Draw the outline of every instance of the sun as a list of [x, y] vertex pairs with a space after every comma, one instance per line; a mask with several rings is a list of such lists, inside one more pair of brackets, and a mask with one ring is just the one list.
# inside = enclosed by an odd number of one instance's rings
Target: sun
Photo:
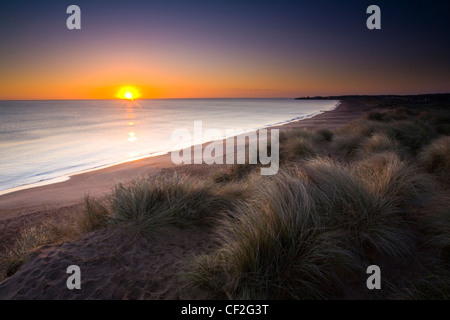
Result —
[[137, 88], [132, 86], [126, 86], [119, 88], [119, 89], [116, 95], [116, 98], [130, 100], [134, 100], [139, 98], [140, 96], [140, 94]]

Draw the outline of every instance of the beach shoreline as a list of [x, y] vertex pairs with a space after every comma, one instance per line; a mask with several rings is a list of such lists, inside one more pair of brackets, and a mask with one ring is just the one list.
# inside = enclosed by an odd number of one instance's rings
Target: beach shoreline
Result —
[[[0, 229], [1, 239], [6, 246], [16, 238], [18, 232], [25, 227], [38, 224], [45, 219], [62, 217], [66, 215], [76, 214], [82, 208], [85, 195], [100, 198], [110, 193], [114, 185], [120, 182], [131, 180], [136, 177], [166, 169], [172, 169], [204, 176], [214, 170], [218, 170], [228, 165], [209, 165], [205, 164], [187, 165], [175, 165], [171, 160], [170, 153], [161, 155], [148, 157], [103, 168], [72, 175], [69, 180], [26, 189], [0, 195], [0, 219], [2, 223]], [[290, 122], [286, 124], [265, 128], [285, 130], [300, 128], [312, 129], [319, 128], [334, 129], [362, 116], [371, 107], [356, 99], [342, 100], [339, 106], [330, 111], [323, 112], [313, 117]], [[211, 143], [206, 141], [203, 147]]]
[[[9, 188], [0, 190], [0, 196], [22, 190], [44, 186], [65, 181], [71, 179], [71, 177], [81, 174], [104, 169], [126, 163], [144, 159], [146, 158], [155, 157], [179, 151], [179, 148], [175, 147], [170, 147], [137, 156], [130, 157], [115, 161], [104, 160], [103, 162], [93, 163], [93, 167], [84, 167], [80, 168], [76, 171], [66, 173], [52, 176], [42, 180], [32, 181], [23, 184], [10, 186]], [[277, 122], [266, 124], [256, 127], [245, 128], [237, 129], [235, 133], [228, 135], [228, 130], [226, 134], [222, 131], [222, 137], [212, 139], [204, 139], [203, 146], [212, 142], [222, 141], [225, 139], [250, 133], [269, 128], [283, 126], [293, 122], [302, 121], [316, 116], [328, 111], [333, 111], [341, 104], [340, 100], [336, 99], [331, 99], [329, 100], [335, 104], [332, 108], [328, 108], [313, 112], [306, 112], [306, 114]], [[39, 171], [34, 173], [38, 176], [40, 176]], [[27, 177], [31, 179], [33, 177]]]

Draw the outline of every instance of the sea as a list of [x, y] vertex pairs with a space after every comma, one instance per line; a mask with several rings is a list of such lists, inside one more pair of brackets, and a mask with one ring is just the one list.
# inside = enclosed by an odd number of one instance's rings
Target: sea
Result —
[[203, 130], [216, 129], [223, 133], [222, 139], [231, 132], [241, 133], [308, 118], [335, 108], [339, 102], [332, 100], [257, 99], [154, 99], [150, 100], [80, 100], [0, 101], [0, 194], [30, 187], [62, 181], [79, 172], [101, 168], [141, 158], [163, 154], [176, 149], [180, 142], [172, 139], [172, 135], [176, 129], [184, 129], [194, 133], [194, 121], [201, 121]]

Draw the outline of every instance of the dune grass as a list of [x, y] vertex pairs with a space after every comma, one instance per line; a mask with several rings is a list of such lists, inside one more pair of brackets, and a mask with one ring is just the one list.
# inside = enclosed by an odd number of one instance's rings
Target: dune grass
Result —
[[411, 152], [411, 154], [416, 155], [420, 150], [423, 147], [430, 142], [431, 139], [435, 137], [434, 129], [425, 122], [420, 121], [416, 120], [404, 120], [400, 121], [396, 121], [395, 123], [391, 123], [389, 128], [392, 136]]
[[[233, 219], [223, 219], [219, 230], [222, 247], [210, 256], [201, 255], [193, 261], [186, 277], [191, 284], [211, 290], [219, 296], [237, 299], [299, 298], [304, 299], [344, 297], [344, 275], [362, 271], [366, 261], [376, 259], [382, 256], [393, 261], [400, 261], [415, 250], [415, 237], [411, 218], [403, 214], [406, 203], [416, 203], [428, 196], [424, 189], [428, 186], [408, 165], [394, 154], [381, 154], [375, 158], [352, 167], [338, 163], [330, 158], [317, 157], [305, 161], [290, 170], [285, 170], [274, 177], [264, 180], [254, 177], [255, 199], [233, 211]], [[374, 167], [371, 171], [365, 169]]]
[[22, 231], [13, 249], [8, 251], [1, 259], [0, 268], [3, 274], [0, 278], [8, 277], [14, 274], [26, 261], [30, 252], [36, 248], [45, 244], [51, 243], [54, 239], [45, 228], [41, 227], [33, 227], [35, 226], [22, 230]]
[[[316, 158], [306, 163], [303, 170], [312, 184], [312, 193], [319, 197], [317, 201], [321, 207], [320, 211], [329, 227], [342, 233], [347, 246], [354, 249], [356, 254], [362, 257], [366, 254], [371, 253], [399, 258], [410, 252], [412, 241], [407, 222], [399, 213], [399, 209], [393, 199], [382, 195], [390, 193], [387, 189], [391, 187], [390, 183], [385, 183], [381, 175], [371, 177], [380, 182], [380, 189], [374, 188], [354, 172], [353, 168], [339, 164], [328, 158]], [[410, 186], [406, 184], [397, 187], [402, 190]], [[404, 179], [401, 172], [395, 179]]]
[[419, 220], [424, 236], [424, 245], [432, 250], [435, 254], [436, 258], [447, 271], [450, 267], [450, 197], [447, 193], [439, 192], [437, 194], [430, 198], [427, 204], [427, 210], [419, 216]]
[[418, 112], [414, 113], [403, 108], [398, 108], [383, 112], [374, 112], [370, 113], [363, 118], [352, 122], [336, 130], [333, 140], [334, 151], [350, 159], [355, 156], [362, 157], [368, 153], [387, 151], [394, 151], [415, 156], [420, 152], [423, 147], [430, 143], [430, 141], [438, 136], [437, 129], [430, 119], [420, 117]]
[[[386, 290], [380, 297], [409, 298], [448, 298], [449, 279], [444, 270], [449, 267], [450, 247], [450, 215], [446, 203], [441, 196], [436, 197], [439, 188], [435, 180], [417, 165], [417, 154], [422, 166], [439, 177], [447, 174], [448, 137], [435, 140], [439, 131], [427, 115], [418, 116], [421, 112], [404, 108], [396, 108], [385, 112], [374, 113], [334, 131], [331, 136], [328, 132], [309, 134], [302, 130], [297, 135], [290, 131], [282, 140], [283, 159], [287, 160], [284, 167], [276, 177], [263, 178], [253, 175], [247, 180], [254, 192], [251, 199], [220, 220], [217, 233], [222, 247], [210, 254], [201, 254], [192, 259], [184, 276], [189, 285], [204, 288], [212, 297], [229, 299], [342, 298], [346, 296], [346, 286], [351, 286], [345, 276], [364, 273], [363, 269], [374, 261], [386, 266], [398, 265], [404, 267], [406, 260], [425, 258], [420, 267], [427, 276], [408, 278], [387, 275]], [[341, 160], [320, 156], [315, 143], [330, 142], [331, 152]], [[429, 271], [429, 257], [433, 261], [441, 261]], [[428, 281], [426, 277], [436, 277], [440, 280]]]
[[357, 151], [357, 156], [362, 159], [368, 156], [373, 154], [380, 153], [388, 151], [392, 151], [398, 153], [402, 152], [399, 142], [393, 139], [386, 134], [382, 132], [376, 132], [361, 142], [359, 147]]
[[334, 136], [334, 132], [332, 130], [325, 128], [321, 128], [316, 131], [314, 137], [315, 141], [318, 142], [324, 141], [327, 142], [331, 142]]
[[409, 282], [402, 288], [393, 288], [392, 299], [401, 300], [450, 300], [450, 279], [448, 274], [444, 273], [445, 274], [430, 275], [426, 278], [419, 279], [415, 281]]
[[260, 191], [255, 193], [260, 196], [263, 189], [268, 194], [264, 199], [254, 199], [251, 205], [247, 204], [240, 207], [222, 220], [218, 228], [223, 246], [211, 255], [201, 255], [192, 262], [191, 269], [185, 276], [191, 284], [209, 288], [219, 298], [248, 299], [295, 298], [323, 298], [328, 295], [339, 296], [342, 290], [339, 275], [349, 271], [354, 264], [354, 258], [348, 250], [338, 246], [339, 240], [336, 233], [325, 228], [316, 213], [316, 204], [304, 181], [284, 172], [258, 185]]
[[83, 213], [79, 218], [76, 224], [82, 233], [89, 232], [103, 227], [107, 225], [110, 219], [110, 215], [107, 203], [103, 200], [93, 199], [88, 194], [85, 198], [85, 209]]
[[419, 156], [419, 160], [424, 167], [430, 172], [436, 175], [442, 183], [450, 184], [450, 136], [443, 136], [432, 143], [428, 146], [421, 152]]
[[207, 218], [206, 209], [213, 197], [205, 186], [198, 182], [190, 183], [185, 177], [176, 175], [172, 176], [167, 175], [163, 176], [158, 175], [143, 179], [139, 179], [127, 184], [120, 184], [116, 185], [111, 198], [111, 206], [113, 213], [113, 223], [127, 223], [138, 226], [146, 233], [150, 234], [161, 228], [169, 225], [180, 226], [185, 226], [196, 221], [200, 222]]
[[120, 183], [115, 186], [111, 195], [104, 199], [96, 199], [86, 195], [84, 208], [80, 215], [58, 221], [54, 220], [47, 221], [41, 225], [24, 229], [13, 249], [8, 252], [1, 260], [1, 268], [6, 277], [14, 274], [29, 257], [33, 250], [43, 245], [63, 241], [72, 240], [82, 234], [106, 227], [114, 228], [118, 230], [122, 229], [127, 232], [133, 231], [140, 235], [154, 236], [160, 231], [174, 227], [207, 226], [216, 214], [224, 210], [231, 210], [246, 198], [247, 193], [244, 185], [229, 184], [218, 186], [211, 181], [202, 181], [174, 173], [157, 173], [125, 183]]
[[300, 136], [298, 137], [292, 138], [283, 143], [281, 148], [280, 155], [281, 161], [285, 162], [289, 162], [307, 158], [314, 156], [318, 153], [317, 149], [314, 146], [311, 137], [304, 137]]
[[192, 226], [207, 226], [215, 217], [221, 211], [234, 209], [245, 197], [245, 187], [228, 184], [224, 186], [215, 184], [210, 180], [203, 180], [192, 178], [186, 175], [180, 175], [176, 173], [157, 173], [144, 178], [134, 180], [129, 183], [116, 185], [110, 199], [111, 224], [121, 226], [126, 225], [135, 227], [144, 234], [151, 236], [160, 230], [172, 227], [181, 228]]
[[86, 196], [85, 199], [85, 205], [81, 213], [64, 219], [51, 219], [44, 221], [41, 225], [28, 227], [22, 230], [13, 248], [7, 251], [0, 259], [0, 279], [13, 275], [32, 255], [35, 250], [44, 245], [65, 241], [69, 241], [74, 239], [82, 234], [96, 230], [106, 226], [110, 216], [103, 201]]
[[213, 179], [216, 183], [220, 183], [235, 182], [245, 179], [249, 174], [255, 170], [257, 166], [248, 164], [234, 164], [228, 169], [223, 169], [216, 171], [213, 175]]
[[[214, 251], [200, 253], [187, 260], [181, 274], [187, 285], [202, 288], [209, 298], [230, 299], [317, 299], [346, 298], [351, 290], [359, 297], [413, 299], [448, 299], [450, 283], [447, 271], [450, 267], [450, 198], [448, 186], [450, 179], [450, 141], [448, 136], [441, 136], [449, 122], [438, 117], [440, 111], [401, 107], [372, 112], [336, 130], [283, 130], [280, 136], [281, 170], [274, 176], [260, 176], [256, 165], [234, 165], [203, 178], [164, 171], [116, 185], [109, 196], [103, 199], [86, 198], [84, 214], [67, 223], [49, 224], [25, 230], [6, 263], [9, 275], [16, 271], [33, 250], [44, 244], [73, 238], [83, 233], [107, 227], [139, 234], [151, 239], [165, 230], [194, 227], [207, 228], [218, 247]], [[371, 297], [365, 287], [366, 269], [369, 264], [383, 265], [384, 289]], [[409, 264], [409, 269], [401, 277], [395, 269]]]
[[436, 188], [435, 183], [429, 176], [423, 173], [409, 161], [403, 160], [395, 153], [391, 152], [379, 153], [358, 162], [352, 167], [354, 172], [359, 176], [364, 185], [379, 197], [391, 201], [398, 208], [405, 208], [406, 205], [419, 205], [425, 202], [427, 198], [433, 194]]

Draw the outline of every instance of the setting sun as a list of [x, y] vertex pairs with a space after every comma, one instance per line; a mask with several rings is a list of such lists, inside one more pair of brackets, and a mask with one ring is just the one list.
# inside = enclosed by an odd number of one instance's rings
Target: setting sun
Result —
[[116, 95], [117, 98], [122, 99], [132, 100], [136, 99], [140, 97], [140, 93], [139, 92], [135, 87], [127, 86], [119, 89], [118, 93]]

